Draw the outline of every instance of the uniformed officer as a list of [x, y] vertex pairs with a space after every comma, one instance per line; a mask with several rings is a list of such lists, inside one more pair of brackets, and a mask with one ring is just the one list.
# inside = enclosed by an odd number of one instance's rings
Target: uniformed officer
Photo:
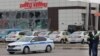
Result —
[[99, 38], [100, 33], [97, 33], [96, 29], [94, 32], [93, 45], [93, 51], [92, 49], [93, 53], [93, 56], [97, 56], [98, 54], [98, 50]]
[[89, 56], [91, 56], [92, 49], [93, 43], [93, 38], [92, 40], [93, 36], [92, 32], [89, 32], [88, 45], [89, 43]]
[[99, 39], [99, 35], [100, 33], [96, 33], [98, 32], [95, 30], [94, 31], [90, 31], [89, 34], [88, 42], [89, 44], [89, 55], [92, 56], [90, 55], [94, 56], [97, 56], [98, 52], [98, 47]]

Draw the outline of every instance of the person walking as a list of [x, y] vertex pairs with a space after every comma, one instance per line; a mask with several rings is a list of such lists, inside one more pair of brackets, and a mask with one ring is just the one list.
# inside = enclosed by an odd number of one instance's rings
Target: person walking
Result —
[[91, 56], [97, 56], [98, 54], [98, 50], [99, 38], [100, 33], [96, 33], [98, 32], [95, 30], [94, 31], [90, 31], [89, 34], [88, 42], [89, 46], [89, 56], [93, 55]]

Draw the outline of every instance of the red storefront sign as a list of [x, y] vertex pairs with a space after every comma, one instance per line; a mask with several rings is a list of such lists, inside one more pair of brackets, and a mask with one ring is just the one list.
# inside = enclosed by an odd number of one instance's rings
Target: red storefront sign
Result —
[[100, 12], [98, 12], [93, 15], [97, 16], [100, 16]]
[[28, 9], [32, 9], [43, 8], [47, 8], [47, 2], [45, 2], [37, 0], [27, 0], [29, 1], [25, 1], [25, 2], [20, 4], [20, 8]]

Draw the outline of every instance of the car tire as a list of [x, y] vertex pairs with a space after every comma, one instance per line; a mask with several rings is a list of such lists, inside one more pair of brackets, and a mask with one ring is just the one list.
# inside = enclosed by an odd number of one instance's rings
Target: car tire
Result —
[[64, 39], [61, 39], [60, 43], [61, 41], [62, 45], [64, 43]]
[[65, 43], [68, 43], [67, 37], [65, 40]]
[[9, 54], [14, 54], [16, 52], [9, 52]]
[[81, 44], [84, 44], [84, 38], [81, 42]]
[[52, 48], [49, 44], [46, 48], [45, 52], [51, 52], [52, 50]]
[[29, 47], [24, 47], [23, 52], [23, 54], [29, 54], [30, 52], [30, 51]]
[[18, 41], [20, 38], [17, 38]]

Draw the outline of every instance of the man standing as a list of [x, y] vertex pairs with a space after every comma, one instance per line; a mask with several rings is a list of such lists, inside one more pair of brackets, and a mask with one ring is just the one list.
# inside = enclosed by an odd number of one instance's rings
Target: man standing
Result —
[[94, 56], [97, 56], [98, 52], [98, 48], [99, 40], [99, 35], [100, 33], [96, 33], [98, 32], [95, 30], [94, 31], [90, 31], [89, 34], [88, 42], [89, 44], [89, 55], [92, 56], [90, 55]]
[[93, 38], [92, 40], [93, 36], [93, 35], [91, 31], [89, 33], [88, 43], [89, 45], [89, 56], [91, 56], [93, 43]]
[[93, 56], [97, 56], [98, 54], [98, 49], [99, 39], [99, 35], [100, 33], [97, 33], [96, 29], [95, 31], [94, 29], [94, 33], [93, 44], [93, 48], [92, 53], [93, 51]]

